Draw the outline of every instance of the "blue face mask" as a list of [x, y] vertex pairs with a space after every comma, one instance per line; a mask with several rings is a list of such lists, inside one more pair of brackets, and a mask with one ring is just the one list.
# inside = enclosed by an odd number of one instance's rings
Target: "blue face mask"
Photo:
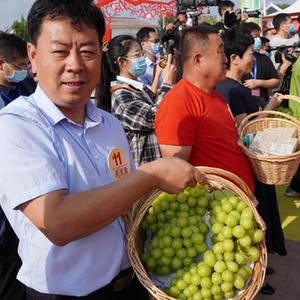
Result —
[[9, 76], [5, 76], [5, 77], [9, 82], [18, 83], [22, 81], [27, 77], [27, 73], [28, 73], [27, 69], [22, 69], [24, 70], [13, 70], [12, 74]]
[[131, 70], [128, 71], [133, 75], [133, 76], [138, 77], [144, 74], [146, 71], [147, 66], [145, 56], [142, 56], [142, 57], [131, 59], [132, 65], [133, 65]]
[[295, 26], [292, 22], [292, 24], [290, 24], [288, 29], [289, 33], [293, 33], [295, 30]]
[[151, 54], [155, 56], [158, 52], [159, 50], [160, 44], [158, 43], [151, 43]]
[[262, 46], [260, 37], [256, 37], [255, 39], [254, 37], [254, 43], [253, 47], [254, 51], [258, 51], [261, 47]]
[[271, 58], [271, 52], [267, 52], [266, 50], [265, 55], [270, 58]]

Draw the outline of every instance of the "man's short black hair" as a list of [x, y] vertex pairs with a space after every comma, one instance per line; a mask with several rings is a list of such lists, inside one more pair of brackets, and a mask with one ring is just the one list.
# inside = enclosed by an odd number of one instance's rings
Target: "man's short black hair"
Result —
[[4, 32], [0, 32], [0, 58], [10, 63], [14, 62], [16, 59], [20, 57], [25, 58], [27, 57], [27, 51], [26, 42], [19, 37], [17, 35]]
[[235, 5], [232, 1], [228, 0], [223, 0], [225, 1], [219, 1], [218, 6], [218, 12], [221, 17], [223, 9], [229, 7], [234, 8], [235, 6]]
[[182, 34], [180, 42], [180, 52], [182, 56], [182, 63], [183, 63], [189, 59], [191, 53], [194, 48], [193, 46], [200, 47], [201, 47], [201, 45], [205, 46], [208, 42], [210, 33], [211, 34], [218, 34], [218, 30], [211, 26], [205, 25], [201, 25], [197, 26], [189, 27], [182, 31]]
[[257, 31], [261, 32], [261, 28], [257, 23], [253, 22], [244, 22], [240, 25], [244, 26], [251, 34], [253, 31]]
[[96, 30], [99, 38], [99, 42], [102, 42], [103, 37], [105, 30], [105, 23], [103, 15], [99, 8], [97, 8], [92, 0], [36, 0], [32, 7], [30, 11], [27, 19], [28, 23], [28, 28], [29, 38], [30, 42], [36, 45], [38, 38], [40, 34], [42, 25], [45, 19], [52, 20], [57, 20], [63, 18], [68, 18], [76, 29], [80, 31], [82, 24], [84, 24]]
[[142, 28], [138, 31], [136, 35], [137, 39], [140, 43], [146, 41], [150, 38], [150, 33], [153, 32], [155, 33], [156, 32], [154, 28], [150, 27], [144, 27]]
[[290, 17], [289, 15], [284, 13], [281, 13], [279, 14], [275, 16], [274, 15], [273, 22], [272, 21], [273, 25], [273, 26], [277, 32], [280, 28], [280, 26], [283, 22], [287, 22], [286, 21], [291, 18]]
[[254, 39], [250, 33], [245, 27], [241, 26], [237, 26], [225, 31], [222, 37], [224, 44], [224, 49], [226, 56], [228, 60], [228, 68], [230, 68], [230, 56], [233, 54], [237, 54], [241, 59], [249, 46], [254, 44]]

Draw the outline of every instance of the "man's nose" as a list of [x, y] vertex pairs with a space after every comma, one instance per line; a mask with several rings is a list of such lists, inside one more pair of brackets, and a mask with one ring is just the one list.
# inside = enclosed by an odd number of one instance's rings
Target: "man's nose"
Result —
[[68, 57], [67, 60], [66, 68], [67, 66], [67, 71], [71, 72], [78, 73], [82, 71], [84, 67], [83, 61], [80, 55], [81, 54], [76, 51], [72, 51]]

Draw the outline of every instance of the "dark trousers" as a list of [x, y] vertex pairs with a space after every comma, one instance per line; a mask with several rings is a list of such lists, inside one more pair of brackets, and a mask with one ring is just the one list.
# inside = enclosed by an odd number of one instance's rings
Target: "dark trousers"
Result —
[[289, 185], [292, 190], [297, 192], [300, 193], [300, 166], [299, 166], [297, 171]]
[[17, 237], [10, 226], [6, 220], [5, 229], [2, 233], [2, 242], [0, 246], [0, 300], [26, 300], [26, 293], [25, 286], [20, 282], [16, 278], [18, 272], [21, 266], [21, 260], [17, 253], [18, 241]]
[[40, 293], [32, 289], [26, 288], [27, 300], [125, 300], [129, 299], [144, 300], [149, 300], [148, 292], [139, 282], [135, 275], [130, 285], [126, 288], [118, 292], [114, 292], [114, 291], [110, 289], [105, 287], [96, 291], [91, 294], [87, 296], [81, 297], [54, 295]]

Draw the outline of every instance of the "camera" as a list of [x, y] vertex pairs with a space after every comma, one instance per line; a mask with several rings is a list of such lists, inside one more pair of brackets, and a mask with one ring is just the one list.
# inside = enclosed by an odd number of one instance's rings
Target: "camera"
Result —
[[296, 53], [300, 53], [300, 45], [298, 44], [296, 44], [292, 46], [282, 46], [275, 48], [271, 48], [267, 49], [268, 52], [275, 51], [274, 58], [275, 62], [281, 64], [282, 62], [282, 54], [284, 55], [285, 59], [293, 63], [296, 61], [297, 57], [290, 53], [292, 51]]
[[260, 16], [261, 12], [258, 10], [243, 10], [245, 11], [242, 11], [248, 15], [248, 17], [253, 18], [258, 18]]

